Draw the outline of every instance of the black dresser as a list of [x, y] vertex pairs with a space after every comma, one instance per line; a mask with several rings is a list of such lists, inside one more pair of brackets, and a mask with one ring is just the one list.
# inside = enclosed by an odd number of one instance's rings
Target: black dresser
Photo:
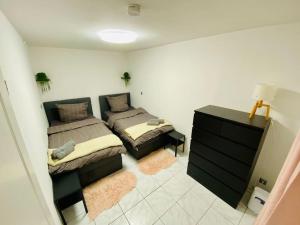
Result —
[[252, 120], [248, 120], [248, 113], [210, 105], [195, 111], [193, 123], [192, 135], [187, 173], [201, 184], [214, 193], [234, 208], [236, 208], [243, 195], [246, 190], [253, 170], [259, 154], [271, 120], [265, 120], [265, 117], [256, 115]]

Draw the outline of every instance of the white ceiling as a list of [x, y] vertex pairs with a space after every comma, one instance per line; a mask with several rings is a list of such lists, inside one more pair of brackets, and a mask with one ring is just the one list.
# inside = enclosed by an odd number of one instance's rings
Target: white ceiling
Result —
[[[0, 0], [0, 8], [20, 33], [29, 45], [36, 46], [115, 50], [127, 51], [151, 47], [169, 43], [244, 29], [270, 25], [300, 21], [300, 0], [136, 0], [132, 1], [122, 0]], [[137, 32], [139, 36], [137, 42], [125, 45], [109, 44], [102, 42], [97, 35], [98, 31], [109, 28], [126, 29]], [[141, 17], [131, 17], [127, 15], [127, 3], [138, 3], [142, 5]]]

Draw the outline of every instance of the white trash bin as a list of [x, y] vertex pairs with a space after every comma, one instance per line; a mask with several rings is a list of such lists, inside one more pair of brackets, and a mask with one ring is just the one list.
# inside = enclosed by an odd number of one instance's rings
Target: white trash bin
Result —
[[263, 207], [270, 193], [264, 190], [259, 187], [255, 187], [255, 188], [248, 203], [248, 208], [257, 214], [259, 214], [259, 213]]

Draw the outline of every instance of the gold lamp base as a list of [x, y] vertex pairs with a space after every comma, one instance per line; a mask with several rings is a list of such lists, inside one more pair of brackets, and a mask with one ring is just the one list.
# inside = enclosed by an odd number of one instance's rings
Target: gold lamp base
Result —
[[258, 100], [255, 105], [254, 105], [252, 110], [249, 115], [249, 119], [253, 119], [254, 116], [258, 108], [260, 108], [264, 106], [265, 108], [266, 106], [266, 113], [265, 117], [267, 121], [269, 119], [270, 109], [270, 105], [266, 104], [263, 103], [263, 100]]

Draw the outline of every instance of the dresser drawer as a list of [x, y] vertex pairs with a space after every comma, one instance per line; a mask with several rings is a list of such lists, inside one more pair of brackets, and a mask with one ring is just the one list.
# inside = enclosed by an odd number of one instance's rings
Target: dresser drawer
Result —
[[242, 144], [244, 144], [252, 148], [257, 149], [261, 138], [262, 136], [262, 131], [258, 129], [253, 129], [243, 126], [242, 126], [227, 122], [224, 122], [221, 130], [221, 134], [222, 136], [230, 139]]
[[203, 114], [195, 112], [194, 117], [194, 124], [193, 122], [194, 127], [209, 131], [216, 134], [220, 134], [221, 132], [222, 125], [222, 121], [214, 117], [213, 117]]
[[250, 169], [250, 166], [248, 166], [233, 159], [208, 147], [203, 145], [203, 144], [197, 142], [192, 139], [191, 146], [191, 151], [208, 160], [231, 173], [239, 177], [245, 181], [248, 177]]
[[236, 208], [238, 204], [242, 197], [242, 194], [235, 191], [230, 188], [214, 178], [202, 170], [198, 168], [191, 163], [189, 163], [187, 173], [192, 177], [199, 182], [204, 186], [222, 199], [230, 205], [235, 208]]
[[246, 182], [242, 180], [214, 164], [192, 152], [191, 153], [189, 157], [189, 161], [199, 168], [215, 178], [216, 179], [240, 193], [243, 193], [246, 188]]
[[252, 164], [256, 151], [243, 145], [242, 145], [212, 134], [196, 128], [194, 128], [192, 132], [192, 138], [197, 141], [214, 149], [233, 158], [250, 165]]

